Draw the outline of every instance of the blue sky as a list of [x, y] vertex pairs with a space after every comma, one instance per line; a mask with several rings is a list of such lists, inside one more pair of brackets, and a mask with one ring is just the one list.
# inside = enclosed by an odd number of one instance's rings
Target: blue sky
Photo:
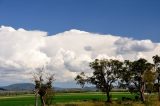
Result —
[[115, 35], [131, 37], [137, 39], [150, 39], [155, 42], [160, 42], [160, 1], [158, 0], [0, 0], [0, 25], [10, 26], [14, 28], [23, 28], [29, 30], [41, 30], [45, 31], [49, 33], [49, 35], [54, 34], [68, 30], [72, 29], [76, 29], [103, 34], [111, 34]]

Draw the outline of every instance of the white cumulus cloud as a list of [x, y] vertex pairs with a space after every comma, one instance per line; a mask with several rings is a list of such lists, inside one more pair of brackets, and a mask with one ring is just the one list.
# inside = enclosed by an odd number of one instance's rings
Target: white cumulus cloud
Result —
[[31, 79], [33, 70], [38, 67], [41, 67], [47, 65], [49, 71], [55, 73], [55, 77], [56, 81], [61, 82], [73, 81], [77, 73], [83, 71], [88, 73], [92, 71], [89, 66], [89, 62], [93, 61], [94, 59], [99, 58], [117, 59], [122, 61], [126, 59], [134, 60], [142, 57], [148, 59], [146, 60], [152, 61], [152, 56], [159, 53], [160, 47], [160, 43], [155, 43], [150, 40], [136, 40], [129, 38], [111, 35], [105, 35], [87, 32], [74, 29], [57, 34], [48, 36], [46, 32], [42, 31], [34, 30], [26, 30], [22, 28], [18, 29], [13, 29], [15, 28], [5, 26], [1, 26], [0, 29], [0, 76], [1, 81], [6, 82], [10, 79], [12, 79], [12, 82], [19, 82], [27, 80], [28, 82]]

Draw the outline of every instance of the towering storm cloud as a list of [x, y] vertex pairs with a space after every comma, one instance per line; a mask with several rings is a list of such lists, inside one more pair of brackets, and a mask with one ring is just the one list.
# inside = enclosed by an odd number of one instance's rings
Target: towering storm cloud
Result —
[[47, 33], [43, 31], [33, 30], [31, 31], [20, 28], [21, 29], [15, 29], [11, 27], [1, 26], [0, 29], [0, 78], [1, 82], [0, 83], [9, 81], [14, 83], [15, 82], [21, 82], [22, 80], [31, 81], [33, 71], [37, 68], [41, 67], [46, 66], [48, 67], [48, 71], [55, 73], [55, 77], [56, 81], [62, 82], [73, 81], [75, 76], [79, 72], [84, 71], [90, 73], [91, 71], [89, 67], [89, 62], [93, 61], [96, 58], [107, 58], [118, 59], [122, 61], [126, 59], [134, 60], [143, 57], [152, 62], [152, 55], [159, 54], [160, 50], [160, 43], [155, 43], [148, 39], [142, 40], [136, 40], [132, 38], [129, 38], [111, 35], [105, 35], [92, 33], [78, 30], [74, 29], [67, 31], [54, 35], [47, 35]]

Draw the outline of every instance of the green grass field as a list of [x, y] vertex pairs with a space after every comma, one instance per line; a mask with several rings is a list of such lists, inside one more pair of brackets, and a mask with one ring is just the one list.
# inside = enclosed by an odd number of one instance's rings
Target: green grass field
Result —
[[[57, 102], [74, 102], [78, 101], [76, 102], [81, 101], [105, 101], [106, 97], [107, 96], [102, 93], [98, 92], [99, 93], [95, 92], [89, 92], [87, 93], [60, 93], [55, 96], [54, 101]], [[113, 100], [117, 100], [122, 98], [123, 96], [127, 97], [134, 98], [134, 95], [129, 94], [131, 93], [125, 92], [113, 92], [112, 94], [111, 92], [112, 98]]]
[[[54, 98], [53, 101], [53, 103], [67, 103], [76, 102], [93, 101], [105, 101], [106, 97], [103, 93], [97, 92], [99, 93], [95, 92], [88, 92], [84, 93], [57, 93]], [[0, 99], [0, 106], [33, 106], [34, 104], [34, 95], [19, 95], [17, 96], [1, 96]], [[113, 101], [114, 100], [119, 100], [123, 97], [135, 98], [134, 97], [134, 95], [129, 94], [131, 93], [125, 92], [115, 92], [111, 93]]]

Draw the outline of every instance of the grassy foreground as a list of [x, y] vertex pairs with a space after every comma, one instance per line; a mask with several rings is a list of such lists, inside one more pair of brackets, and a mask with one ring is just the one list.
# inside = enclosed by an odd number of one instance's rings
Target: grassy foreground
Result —
[[[110, 106], [108, 105], [110, 104], [106, 104], [102, 101], [105, 101], [106, 97], [105, 95], [99, 92], [90, 92], [86, 93], [57, 93], [54, 98], [53, 101], [54, 106], [107, 106], [105, 105]], [[129, 94], [131, 93], [125, 92], [114, 92], [110, 94], [112, 94], [112, 98], [113, 102], [112, 104], [109, 105], [113, 106], [121, 106], [119, 105], [125, 106], [123, 105], [128, 106], [160, 106], [156, 99], [155, 95], [152, 97], [147, 96], [149, 97], [146, 99], [152, 99], [151, 102], [146, 102], [146, 104], [143, 104], [139, 102], [135, 101], [122, 101], [122, 97], [126, 97], [134, 99], [134, 95]], [[0, 106], [34, 106], [34, 95], [21, 95], [17, 96], [6, 96], [0, 97]]]

